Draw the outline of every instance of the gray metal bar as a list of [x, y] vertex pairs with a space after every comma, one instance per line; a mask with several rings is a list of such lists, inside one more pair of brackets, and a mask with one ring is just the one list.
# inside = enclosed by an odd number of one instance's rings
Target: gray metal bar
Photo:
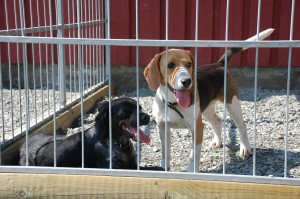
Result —
[[232, 48], [230, 47], [245, 48], [256, 48], [254, 47], [263, 48], [290, 48], [288, 47], [296, 48], [300, 48], [300, 40], [295, 40], [291, 41], [287, 40], [271, 41], [227, 41], [205, 40], [185, 40], [187, 41], [179, 40], [149, 40], [141, 39], [137, 40], [133, 39], [110, 39], [108, 38], [104, 39], [68, 38], [57, 38], [35, 37], [31, 37], [23, 36], [25, 37], [17, 36], [0, 36], [0, 42], [10, 42], [31, 43], [54, 44], [65, 44], [88, 45], [93, 45], [126, 46], [149, 46], [158, 47], [162, 46], [183, 47], [221, 47], [225, 47]]
[[[53, 102], [53, 127], [54, 139], [53, 137], [54, 143], [54, 167], [57, 167], [57, 150], [56, 133], [56, 107], [55, 90], [55, 75], [54, 58], [54, 47], [52, 43], [51, 46], [51, 57], [52, 75], [52, 82]], [[50, 28], [50, 35], [51, 39], [53, 37], [53, 33], [52, 24], [53, 24], [52, 19], [52, 5], [50, 0], [49, 2], [49, 10]]]
[[[59, 78], [59, 103], [61, 107], [64, 107], [66, 104], [66, 77], [65, 58], [65, 47], [63, 44], [59, 44], [58, 47], [58, 58]], [[56, 7], [57, 13], [57, 24], [61, 26], [59, 27], [63, 27], [64, 21], [64, 12], [63, 1], [57, 1], [57, 9]], [[64, 30], [63, 28], [59, 28], [57, 32], [57, 37], [63, 38], [64, 36]]]
[[[108, 79], [105, 79], [105, 75], [107, 72], [106, 68], [105, 67], [105, 49], [103, 45], [101, 45], [100, 48], [101, 53], [100, 58], [101, 56], [100, 71], [100, 81], [105, 81]], [[106, 25], [105, 23], [100, 25], [99, 24], [99, 29], [101, 30], [99, 39], [100, 38], [105, 38]], [[99, 8], [100, 6], [100, 1], [102, 2], [101, 10], [102, 14], [98, 17], [104, 20], [105, 18], [105, 10], [104, 5], [105, 0], [100, 0], [99, 1]], [[102, 76], [101, 74], [102, 71]]]
[[[94, 87], [94, 84], [92, 84], [92, 74], [93, 76], [92, 71], [92, 45], [89, 45], [89, 74], [90, 80], [89, 84], [91, 89], [93, 85]], [[88, 12], [89, 14], [88, 19], [90, 22], [91, 18], [91, 2], [92, 1], [88, 0]], [[92, 29], [89, 25], [88, 29], [89, 27], [88, 32], [88, 38], [92, 38], [91, 35], [91, 29]]]
[[[106, 76], [108, 80], [109, 90], [109, 148], [110, 154], [109, 169], [112, 169], [112, 117], [111, 104], [112, 106], [111, 99], [111, 94], [112, 96], [111, 87], [112, 86], [111, 79], [111, 72], [110, 53], [110, 45], [106, 45], [105, 54], [106, 52], [106, 67], [108, 68]], [[108, 0], [106, 1], [105, 2], [105, 16], [108, 22], [106, 25], [106, 39], [110, 39], [110, 1]]]
[[[73, 65], [74, 69], [74, 86], [75, 98], [77, 98], [76, 93], [77, 92], [76, 85], [77, 87], [76, 81], [77, 83], [76, 76], [76, 55], [75, 57], [76, 53], [76, 48], [74, 47], [76, 47], [74, 43], [73, 48], [74, 66]], [[75, 20], [75, 10], [74, 6], [75, 8], [74, 4], [75, 4], [74, 0], [72, 0], [72, 21], [74, 24]], [[75, 37], [76, 33], [75, 28], [73, 28], [73, 36], [75, 39], [76, 35]]]
[[2, 58], [1, 54], [2, 56], [1, 47], [0, 50], [0, 91], [1, 107], [1, 120], [2, 128], [1, 126], [2, 134], [2, 140], [0, 140], [0, 166], [1, 164], [1, 153], [2, 153], [1, 149], [2, 143], [5, 143], [5, 133], [4, 116], [3, 94], [2, 75]]
[[[139, 48], [137, 45], [136, 50], [136, 82], [137, 100], [137, 170], [140, 170], [140, 128], [139, 130], [140, 125], [139, 110], [140, 112], [139, 105], [139, 96], [140, 98], [139, 89]], [[136, 0], [135, 3], [135, 7], [136, 25], [136, 39], [140, 38], [139, 37], [139, 28], [138, 7], [139, 5], [138, 0]]]
[[[11, 52], [10, 43], [7, 43], [8, 47], [7, 52], [8, 50], [8, 56], [9, 72], [9, 76], [10, 92], [10, 100], [13, 101], [12, 86], [12, 74], [11, 57]], [[14, 139], [14, 117], [13, 104], [11, 104], [11, 110], [10, 108], [11, 114], [11, 118], [12, 132], [12, 136]], [[6, 21], [6, 25], [8, 31], [9, 29], [9, 24], [8, 15], [7, 0], [5, 0], [5, 7]], [[4, 115], [3, 116], [4, 118]]]
[[[168, 136], [170, 132], [168, 130], [168, 122], [165, 122], [165, 164], [165, 171], [169, 170], [168, 169], [167, 166], [169, 161], [168, 158], [168, 150], [169, 140]], [[166, 8], [165, 25], [166, 23], [165, 27], [166, 31], [165, 35], [165, 39], [168, 40], [168, 36], [169, 28], [168, 30], [169, 14], [169, 0], [166, 0]], [[168, 73], [168, 46], [165, 47], [166, 55], [166, 60], [165, 67], [166, 73], [167, 75]], [[165, 121], [168, 121], [167, 117], [168, 115], [168, 107], [166, 102], [165, 105]], [[167, 102], [168, 100], [168, 89], [167, 85], [165, 89], [166, 96], [165, 97]], [[165, 82], [168, 83], [168, 76], [166, 75], [165, 78]]]
[[[80, 44], [78, 47], [78, 58], [79, 74], [80, 72], [79, 78], [80, 86], [79, 84], [80, 92], [80, 101], [81, 107], [80, 105], [81, 115], [81, 132], [82, 142], [81, 140], [82, 148], [82, 168], [84, 168], [84, 159], [85, 161], [84, 152], [84, 129], [83, 110], [83, 94], [84, 90], [83, 85], [83, 75], [82, 56], [82, 47]], [[81, 27], [79, 22], [81, 21], [81, 1], [79, 0], [77, 0], [77, 13], [78, 31], [78, 38], [81, 38]]]
[[[288, 123], [289, 105], [290, 86], [291, 72], [291, 63], [292, 53], [292, 49], [290, 46], [289, 50], [288, 59], [288, 72], [287, 83], [287, 87], [286, 106], [285, 117], [286, 122], [285, 131], [285, 150], [284, 157], [285, 155], [284, 166], [284, 178], [287, 178], [287, 172], [288, 174], [287, 167], [287, 159], [288, 141], [288, 133], [289, 127]], [[295, 0], [292, 0], [291, 14], [290, 27], [290, 33], [289, 40], [292, 41], [293, 39], [294, 18], [295, 4]]]
[[[48, 118], [50, 115], [50, 107], [49, 90], [49, 75], [48, 70], [49, 72], [48, 61], [48, 55], [46, 58], [46, 85], [47, 95], [48, 113]], [[47, 24], [46, 9], [46, 4], [45, 0], [43, 0], [44, 17], [44, 22], [45, 26]], [[45, 52], [47, 56], [48, 54], [48, 45], [45, 45]], [[46, 38], [48, 34], [46, 30], [45, 34]], [[38, 38], [41, 39], [41, 37]], [[51, 44], [50, 42], [49, 44]]]
[[[259, 49], [257, 48], [256, 47], [255, 62], [255, 68], [254, 93], [254, 116], [253, 121], [254, 119], [253, 126], [254, 135], [253, 142], [253, 176], [257, 175], [256, 174], [256, 138], [257, 134], [256, 129], [256, 114], [257, 92], [257, 83], [258, 65], [258, 53]], [[259, 39], [259, 34], [260, 20], [261, 4], [261, 0], [258, 0], [258, 4], [257, 21], [257, 42]]]
[[[195, 47], [194, 65], [194, 93], [196, 93], [198, 93], [197, 88], [197, 72], [198, 54], [198, 49], [199, 48]], [[197, 106], [194, 106], [194, 116], [193, 114], [194, 122], [194, 136], [193, 149], [196, 153], [196, 146], [197, 142], [196, 143], [197, 137], [197, 118], [196, 114]], [[195, 39], [197, 42], [198, 38], [198, 26], [199, 8], [199, 0], [196, 0], [196, 4], [195, 19]], [[197, 169], [196, 166], [196, 161], [194, 161], [194, 173], [196, 173], [196, 168], [199, 172], [199, 166]], [[197, 99], [198, 96], [195, 94], [194, 97], [194, 103], [196, 103]], [[194, 155], [194, 160], [196, 160], [196, 154], [195, 152]]]
[[[40, 70], [40, 89], [41, 95], [40, 93], [42, 104], [41, 109], [42, 117], [42, 121], [44, 118], [44, 104], [43, 87], [43, 83], [42, 66], [42, 58], [41, 45], [40, 43], [38, 44], [39, 48], [39, 54]], [[37, 11], [38, 19], [37, 17], [38, 23], [38, 27], [40, 27], [40, 13], [39, 4], [40, 0], [36, 0], [37, 6]], [[41, 36], [40, 32], [38, 32], [38, 36], [40, 37]]]
[[[227, 72], [224, 72], [224, 93], [223, 110], [223, 174], [227, 173], [226, 172], [226, 144], [225, 146], [226, 140], [226, 106], [227, 98], [226, 100], [227, 94]], [[227, 0], [226, 3], [226, 20], [225, 37], [225, 41], [228, 41], [228, 37], [229, 19], [229, 8], [230, 0]], [[227, 56], [225, 56], [224, 70], [225, 71], [227, 71]], [[225, 47], [225, 55], [227, 54], [228, 47]]]
[[172, 179], [177, 179], [200, 180], [219, 181], [230, 182], [253, 183], [284, 185], [289, 185], [300, 186], [300, 180], [296, 178], [282, 178], [278, 177], [254, 176], [243, 175], [217, 174], [194, 173], [184, 172], [165, 172], [149, 171], [139, 170], [141, 171], [133, 170], [109, 169], [93, 169], [69, 168], [65, 168], [55, 167], [57, 168], [49, 167], [39, 167], [31, 166], [33, 167], [15, 166], [1, 166], [0, 171], [3, 173], [12, 173], [10, 172], [19, 173], [23, 173], [46, 174], [62, 174], [77, 175], [112, 176], [137, 177], [157, 178]]
[[[34, 106], [35, 112], [34, 110], [35, 118], [35, 123], [37, 123], [37, 115], [36, 100], [37, 102], [36, 93], [36, 77], [37, 76], [33, 75], [33, 79], [34, 95]], [[35, 73], [35, 68], [36, 70], [35, 63], [35, 55], [34, 44], [31, 44], [32, 48], [32, 70], [34, 75]], [[33, 14], [32, 5], [32, 0], [28, 1], [30, 2], [30, 17], [31, 27], [33, 27], [33, 19], [32, 12]]]
[[[31, 34], [41, 32], [45, 32], [50, 31], [50, 26], [40, 26], [42, 27], [37, 27], [25, 28], [24, 30], [25, 34]], [[52, 27], [53, 30], [66, 29], [72, 29], [78, 27], [78, 23], [70, 23], [72, 24], [54, 25]], [[16, 35], [20, 35], [21, 33], [21, 29], [11, 29], [9, 30], [0, 30], [0, 35], [12, 35], [10, 36]], [[84, 27], [85, 26], [96, 25], [101, 24], [106, 22], [107, 21], [95, 20], [94, 21], [90, 21], [80, 22], [80, 26]]]
[[[28, 141], [28, 130], [30, 125], [29, 122], [29, 116], [30, 118], [29, 112], [29, 108], [28, 83], [28, 71], [27, 52], [27, 44], [23, 43], [22, 42], [23, 58], [23, 64], [24, 82], [24, 89], [25, 103], [26, 121], [26, 164], [28, 167], [28, 157], [29, 159], [28, 152], [28, 146], [29, 148]], [[25, 15], [24, 4], [24, 0], [20, 0], [19, 2], [19, 6], [20, 20], [22, 36], [24, 36], [24, 31], [23, 31], [26, 26], [25, 21]]]
[[[72, 83], [72, 60], [71, 51], [72, 53], [71, 49], [71, 45], [70, 44], [68, 45], [69, 49], [69, 53], [68, 51], [69, 57], [69, 92], [71, 93], [70, 98], [71, 102], [72, 100], [72, 89], [73, 91], [72, 85], [73, 81]], [[68, 16], [67, 19], [68, 23], [70, 23], [71, 14], [70, 13], [70, 9], [71, 5], [70, 4], [70, 0], [68, 0], [67, 3], [68, 10], [67, 13], [68, 11], [67, 16]], [[71, 38], [71, 30], [70, 31], [69, 29], [68, 34], [69, 32], [68, 37]]]

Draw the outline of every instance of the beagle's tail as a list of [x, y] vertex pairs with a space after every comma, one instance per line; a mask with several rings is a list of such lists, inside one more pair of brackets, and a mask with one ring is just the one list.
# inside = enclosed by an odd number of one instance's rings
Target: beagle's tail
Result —
[[[225, 56], [227, 56], [227, 63], [229, 63], [232, 57], [233, 57], [238, 53], [241, 51], [245, 50], [251, 47], [252, 46], [247, 46], [249, 47], [241, 48], [229, 48], [225, 54], [219, 59], [217, 63], [220, 64], [224, 65], [225, 63]], [[270, 35], [271, 35], [274, 30], [275, 29], [270, 28], [270, 29], [265, 30], [261, 32], [257, 35], [251, 36], [253, 37], [249, 38], [246, 40], [244, 41], [259, 41], [263, 40], [269, 36]]]

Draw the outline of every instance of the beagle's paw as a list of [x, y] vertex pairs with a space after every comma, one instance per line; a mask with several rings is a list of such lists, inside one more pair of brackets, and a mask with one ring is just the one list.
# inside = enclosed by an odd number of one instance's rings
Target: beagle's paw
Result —
[[245, 145], [241, 143], [240, 146], [240, 156], [247, 157], [247, 156], [251, 157], [252, 156], [251, 147], [250, 146], [246, 147]]
[[215, 137], [211, 142], [210, 145], [212, 148], [220, 148], [222, 143], [221, 139]]

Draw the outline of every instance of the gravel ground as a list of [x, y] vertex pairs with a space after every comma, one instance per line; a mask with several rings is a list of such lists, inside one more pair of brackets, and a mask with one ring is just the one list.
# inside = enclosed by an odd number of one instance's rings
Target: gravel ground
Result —
[[[284, 173], [285, 133], [285, 118], [286, 90], [276, 90], [258, 89], [257, 93], [256, 130], [256, 175], [263, 176], [273, 175], [274, 176], [283, 177]], [[299, 137], [300, 121], [300, 90], [294, 90], [289, 97], [289, 129], [287, 153], [287, 169], [289, 177], [300, 177], [300, 141]], [[226, 173], [230, 174], [253, 175], [253, 157], [243, 158], [239, 156], [239, 135], [233, 121], [227, 115], [227, 121], [225, 151], [226, 156], [225, 165]], [[147, 89], [140, 89], [140, 103], [143, 108], [151, 117], [150, 125], [146, 128], [146, 132], [151, 134], [152, 142], [148, 145], [142, 145], [141, 165], [160, 165], [161, 149], [159, 135], [152, 114], [152, 105], [154, 93]], [[204, 120], [205, 127], [204, 132], [204, 138], [201, 156], [200, 171], [206, 173], [223, 173], [223, 148], [217, 149], [212, 149], [209, 144], [213, 137], [213, 128]], [[171, 150], [171, 171], [184, 171], [188, 165], [188, 161], [191, 145], [191, 134], [186, 130], [173, 130], [171, 137], [172, 141]], [[253, 89], [244, 88], [240, 90], [244, 119], [247, 126], [249, 139], [252, 146], [254, 142], [254, 104], [253, 99], [254, 93]], [[218, 104], [217, 111], [222, 119], [223, 117], [223, 108], [222, 104]], [[126, 93], [124, 95], [135, 98], [136, 92]]]
[[[282, 177], [284, 172], [285, 134], [285, 112], [286, 90], [276, 90], [258, 89], [257, 93], [256, 116], [256, 175], [263, 176], [267, 176], [271, 175], [275, 176]], [[289, 177], [293, 177], [300, 178], [300, 142], [298, 130], [300, 129], [300, 90], [293, 90], [289, 98], [289, 129], [287, 159], [287, 169]], [[253, 157], [243, 158], [239, 156], [239, 136], [235, 126], [228, 116], [227, 121], [225, 151], [226, 151], [225, 168], [227, 174], [253, 175]], [[155, 93], [143, 87], [139, 92], [140, 97], [139, 99], [144, 111], [148, 113], [151, 117], [150, 124], [145, 128], [146, 133], [150, 134], [152, 139], [149, 145], [141, 144], [141, 165], [160, 165], [161, 149], [160, 142], [155, 122], [152, 116], [152, 105], [153, 97]], [[204, 139], [201, 156], [200, 171], [206, 173], [223, 173], [223, 148], [217, 149], [211, 149], [209, 145], [210, 141], [213, 137], [213, 131], [210, 125], [204, 120], [205, 127], [204, 132]], [[184, 130], [175, 130], [172, 132], [171, 161], [171, 171], [185, 171], [188, 164], [188, 160], [191, 144], [191, 136], [189, 132]], [[10, 136], [12, 123], [11, 120], [11, 103], [15, 107], [13, 111], [15, 122], [14, 127], [17, 127], [20, 119], [20, 104], [19, 100], [11, 102], [9, 90], [3, 89], [3, 103], [1, 102], [3, 110], [2, 116], [4, 122], [0, 121], [0, 129], [4, 125], [6, 134], [6, 138]], [[254, 114], [253, 89], [241, 88], [241, 100], [245, 122], [247, 126], [249, 139], [252, 147], [254, 142], [254, 122], [253, 118]], [[44, 105], [48, 106], [47, 97], [47, 93], [42, 92], [38, 92], [37, 98], [34, 98], [35, 94], [29, 90], [31, 96], [30, 105], [30, 114], [35, 115], [35, 106], [39, 116], [41, 112], [41, 96], [43, 95]], [[87, 125], [93, 122], [95, 109], [84, 116]], [[118, 94], [125, 96], [136, 98], [136, 92]], [[223, 117], [222, 107], [220, 103], [217, 108], [219, 115]], [[13, 96], [18, 96], [18, 91], [14, 91]], [[2, 130], [0, 136], [0, 143], [3, 139]], [[24, 111], [21, 114], [24, 122], [25, 115]], [[21, 96], [24, 101], [23, 90]], [[51, 101], [49, 105], [52, 109]]]

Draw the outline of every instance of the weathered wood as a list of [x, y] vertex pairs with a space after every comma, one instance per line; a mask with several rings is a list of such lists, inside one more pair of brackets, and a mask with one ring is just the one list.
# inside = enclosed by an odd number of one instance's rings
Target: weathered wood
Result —
[[300, 187], [296, 186], [278, 185], [230, 182], [175, 179], [143, 178], [139, 177], [123, 177], [101, 176], [79, 175], [43, 174], [0, 173], [0, 198], [139, 198], [203, 198], [207, 199], [212, 198], [230, 198], [245, 199], [262, 198], [279, 199], [300, 198]]
[[[19, 158], [19, 149], [22, 143], [24, 143], [25, 138], [25, 134], [21, 134], [23, 135], [18, 135], [18, 139], [16, 139], [4, 148], [2, 149], [1, 160], [2, 165], [14, 165], [18, 164]], [[56, 121], [56, 129], [63, 128], [68, 128], [72, 124], [73, 120], [80, 116], [81, 112], [81, 107], [80, 103], [78, 103], [72, 107], [64, 112], [57, 116]], [[109, 92], [109, 88], [108, 86], [104, 86], [83, 100], [83, 112], [85, 113], [90, 110], [97, 100], [104, 96], [107, 96]], [[51, 120], [45, 124], [41, 125], [41, 127], [37, 128], [33, 132], [29, 132], [30, 134], [32, 133], [36, 133], [48, 130], [53, 131], [54, 124], [54, 120]], [[112, 86], [111, 90], [113, 94], [115, 90], [115, 86]]]

